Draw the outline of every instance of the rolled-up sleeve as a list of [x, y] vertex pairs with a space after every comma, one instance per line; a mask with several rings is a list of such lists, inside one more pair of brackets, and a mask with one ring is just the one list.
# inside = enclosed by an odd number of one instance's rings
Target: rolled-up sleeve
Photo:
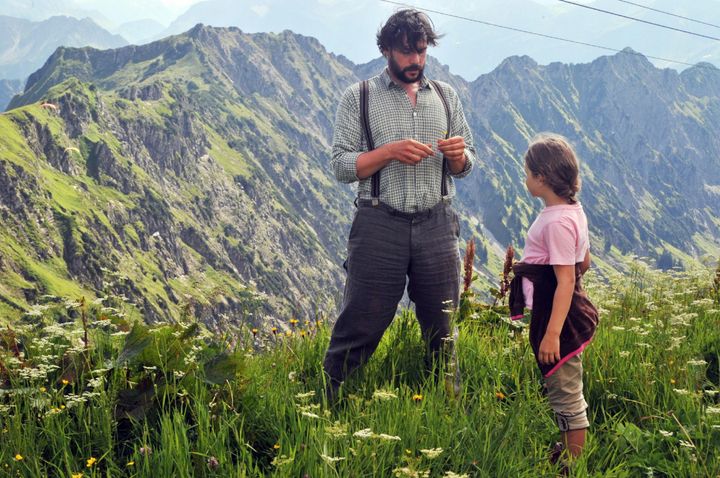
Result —
[[465, 150], [466, 162], [463, 170], [455, 174], [449, 173], [455, 178], [461, 178], [467, 176], [472, 169], [476, 160], [476, 150], [470, 129], [465, 117], [462, 105], [457, 94], [453, 92], [452, 119], [452, 136], [463, 136], [466, 146]]
[[336, 179], [343, 183], [350, 183], [358, 181], [357, 170], [357, 157], [363, 153], [362, 129], [360, 123], [358, 98], [352, 86], [345, 90], [337, 111], [333, 138], [331, 163]]

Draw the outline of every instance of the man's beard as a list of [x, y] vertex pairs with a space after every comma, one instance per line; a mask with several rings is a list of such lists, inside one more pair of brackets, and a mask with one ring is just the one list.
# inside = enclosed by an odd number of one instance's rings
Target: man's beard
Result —
[[[392, 56], [391, 54], [388, 59], [388, 65], [390, 70], [397, 79], [404, 83], [409, 84], [413, 83], [418, 82], [423, 78], [424, 68], [417, 64], [413, 64], [401, 70], [399, 66]], [[419, 73], [415, 79], [410, 79], [406, 73], [411, 71], [418, 71]]]

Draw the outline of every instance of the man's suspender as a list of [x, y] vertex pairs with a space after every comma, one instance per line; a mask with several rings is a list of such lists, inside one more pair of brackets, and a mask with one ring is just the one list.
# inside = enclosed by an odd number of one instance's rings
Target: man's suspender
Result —
[[[434, 80], [430, 80], [439, 96], [445, 109], [447, 121], [447, 126], [445, 134], [445, 139], [450, 138], [451, 120], [451, 115], [449, 106], [440, 86], [439, 83]], [[447, 189], [446, 178], [447, 161], [443, 154], [442, 168], [441, 189], [441, 196], [442, 200], [446, 199], [448, 195]]]
[[[369, 91], [368, 80], [363, 80], [360, 84], [360, 107], [361, 123], [365, 136], [369, 152], [375, 149], [369, 122]], [[434, 80], [430, 80], [442, 102], [446, 113], [447, 126], [445, 134], [445, 139], [450, 138], [451, 120], [451, 115], [449, 106], [439, 83]], [[371, 197], [373, 206], [379, 205], [380, 185], [380, 169], [372, 175]], [[443, 155], [442, 167], [441, 188], [441, 196], [442, 200], [446, 200], [447, 196], [447, 161]]]

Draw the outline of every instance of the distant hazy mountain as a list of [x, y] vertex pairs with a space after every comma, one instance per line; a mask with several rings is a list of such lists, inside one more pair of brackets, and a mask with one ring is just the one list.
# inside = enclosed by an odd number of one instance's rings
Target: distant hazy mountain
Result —
[[43, 21], [35, 22], [23, 19], [5, 16], [0, 16], [0, 29], [3, 33], [0, 37], [0, 78], [18, 79], [25, 78], [31, 73], [44, 64], [47, 59], [58, 46], [76, 47], [89, 46], [102, 49], [119, 47], [128, 44], [121, 36], [112, 34], [100, 27], [92, 20], [88, 18], [81, 20], [64, 16], [53, 17]]
[[[335, 181], [329, 167], [329, 148], [337, 100], [347, 85], [381, 71], [381, 59], [362, 66], [328, 53], [316, 39], [294, 34], [246, 34], [237, 29], [198, 26], [186, 33], [146, 45], [107, 50], [60, 48], [28, 80], [25, 91], [0, 118], [0, 312], [17, 315], [48, 294], [125, 297], [150, 320], [172, 317], [189, 310], [207, 322], [263, 320], [270, 314], [311, 314], [318, 309], [332, 310], [341, 298], [346, 235], [352, 213], [352, 189]], [[583, 173], [582, 201], [589, 217], [595, 262], [609, 269], [620, 256], [634, 253], [655, 259], [658, 265], [692, 264], [705, 253], [717, 257], [720, 247], [720, 70], [704, 64], [682, 72], [658, 69], [643, 58], [629, 51], [577, 65], [539, 65], [528, 57], [509, 57], [497, 69], [469, 83], [431, 58], [427, 75], [454, 84], [461, 96], [480, 156], [475, 172], [459, 182], [456, 204], [462, 216], [464, 238], [477, 237], [481, 275], [494, 282], [506, 244], [519, 245], [540, 204], [526, 193], [521, 155], [536, 131], [562, 132], [577, 146]]]
[[148, 18], [167, 25], [176, 18], [178, 13], [176, 8], [161, 0], [126, 0], [118, 1], [96, 0], [3, 0], [0, 4], [0, 15], [4, 15], [36, 21], [41, 21], [53, 16], [71, 16], [77, 18], [90, 17], [104, 28], [113, 31], [120, 25]]
[[[452, 71], [468, 80], [473, 80], [497, 67], [506, 57], [528, 55], [543, 64], [559, 61], [567, 63], [588, 62], [609, 51], [531, 35], [472, 21], [476, 20], [607, 47], [619, 50], [629, 47], [648, 55], [694, 63], [705, 61], [720, 66], [720, 42], [697, 37], [570, 5], [543, 5], [531, 0], [486, 0], [474, 2], [463, 0], [447, 0], [440, 3], [428, 2], [419, 5], [467, 19], [429, 13], [439, 31], [446, 34], [432, 53], [443, 63], [451, 66]], [[372, 0], [341, 1], [313, 0], [298, 2], [287, 0], [267, 0], [260, 2], [236, 2], [232, 0], [206, 0], [192, 6], [172, 23], [163, 35], [180, 33], [199, 23], [216, 26], [236, 26], [247, 32], [280, 32], [287, 29], [318, 38], [331, 52], [344, 55], [356, 63], [368, 61], [379, 54], [373, 38], [378, 29], [397, 6]], [[720, 30], [664, 15], [619, 2], [601, 1], [589, 4], [633, 17], [720, 37]], [[678, 2], [671, 0], [642, 1], [649, 7], [668, 11], [720, 25], [720, 1]], [[683, 69], [688, 66], [652, 60], [656, 65]], [[708, 4], [716, 4], [717, 8], [701, 8]]]
[[157, 38], [158, 35], [165, 30], [166, 26], [153, 19], [144, 19], [125, 23], [113, 30], [113, 32], [121, 36], [132, 44], [141, 44], [146, 43]]
[[0, 111], [4, 111], [4, 110], [9, 103], [13, 96], [22, 92], [23, 90], [23, 80], [0, 80]]

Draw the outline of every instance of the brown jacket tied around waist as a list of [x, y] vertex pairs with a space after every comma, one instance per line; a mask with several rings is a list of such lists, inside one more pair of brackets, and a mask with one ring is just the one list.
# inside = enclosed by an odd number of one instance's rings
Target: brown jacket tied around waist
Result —
[[509, 305], [512, 319], [522, 317], [526, 303], [522, 285], [522, 278], [525, 277], [533, 283], [533, 305], [531, 316], [529, 339], [539, 367], [544, 377], [550, 376], [563, 364], [569, 359], [583, 351], [593, 337], [598, 323], [598, 312], [582, 288], [581, 281], [582, 275], [580, 264], [576, 264], [575, 270], [576, 276], [575, 286], [568, 315], [564, 323], [560, 336], [560, 360], [553, 364], [541, 364], [537, 359], [540, 344], [545, 334], [551, 316], [554, 296], [557, 284], [553, 265], [528, 264], [519, 261], [513, 266], [514, 276], [510, 286]]

